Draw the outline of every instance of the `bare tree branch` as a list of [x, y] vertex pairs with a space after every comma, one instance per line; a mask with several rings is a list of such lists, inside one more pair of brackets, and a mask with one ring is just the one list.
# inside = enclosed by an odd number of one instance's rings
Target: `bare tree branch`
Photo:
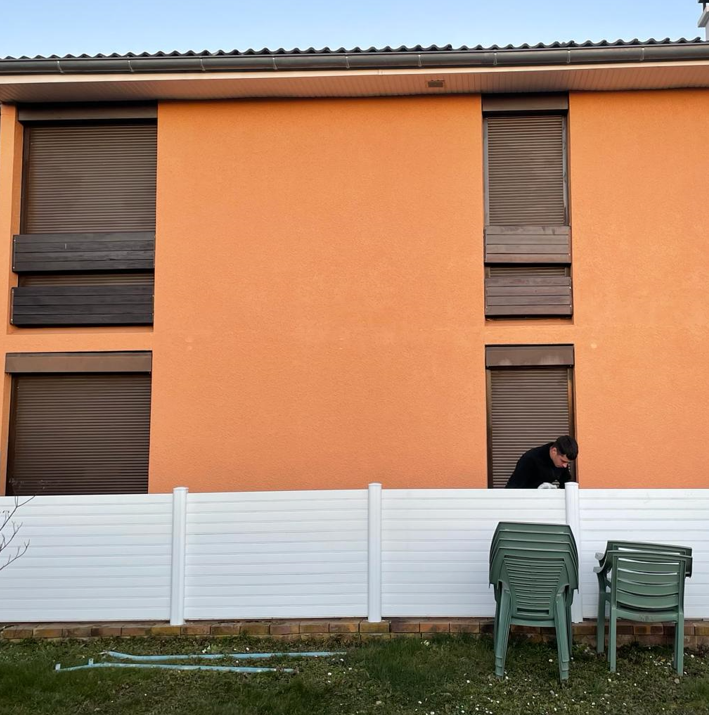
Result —
[[[14, 521], [14, 517], [18, 510], [34, 498], [33, 496], [20, 503], [19, 498], [15, 496], [13, 508], [0, 511], [0, 554], [2, 554], [2, 559], [0, 559], [0, 571], [24, 555], [29, 547], [29, 541], [20, 546], [10, 546], [22, 527], [22, 523], [18, 523]], [[9, 526], [11, 534], [2, 533]], [[10, 548], [14, 553], [5, 554]]]

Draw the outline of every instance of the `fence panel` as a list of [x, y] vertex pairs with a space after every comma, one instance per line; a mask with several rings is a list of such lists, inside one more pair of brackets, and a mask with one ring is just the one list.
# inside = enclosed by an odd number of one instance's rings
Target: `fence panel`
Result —
[[185, 614], [186, 619], [292, 618], [364, 617], [367, 610], [367, 490], [339, 491], [310, 491], [188, 494]]
[[518, 490], [438, 490], [384, 490], [382, 511], [383, 573], [382, 613], [384, 617], [443, 617], [494, 616], [494, 598], [488, 584], [489, 549], [492, 535], [500, 520], [565, 523], [565, 504], [563, 490], [522, 491]]
[[[172, 494], [137, 495], [38, 496], [22, 506], [17, 512], [15, 521], [22, 526], [13, 544], [29, 543], [28, 552], [0, 573], [0, 622], [97, 621], [166, 620], [169, 616], [172, 513]], [[13, 509], [14, 498], [1, 497], [0, 510]]]
[[600, 490], [580, 489], [582, 547], [580, 565], [583, 594], [583, 612], [585, 618], [596, 618], [598, 586], [592, 568], [597, 565], [594, 553], [604, 551], [608, 538], [682, 545], [693, 547], [693, 576], [686, 581], [685, 614], [687, 618], [709, 618], [709, 490], [653, 489]]

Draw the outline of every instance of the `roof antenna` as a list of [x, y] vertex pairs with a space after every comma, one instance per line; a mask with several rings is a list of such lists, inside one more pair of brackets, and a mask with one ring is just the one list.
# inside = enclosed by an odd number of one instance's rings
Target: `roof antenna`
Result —
[[698, 27], [705, 29], [705, 40], [709, 40], [709, 9], [707, 9], [709, 2], [706, 0], [698, 0], [702, 5], [702, 14], [698, 22]]

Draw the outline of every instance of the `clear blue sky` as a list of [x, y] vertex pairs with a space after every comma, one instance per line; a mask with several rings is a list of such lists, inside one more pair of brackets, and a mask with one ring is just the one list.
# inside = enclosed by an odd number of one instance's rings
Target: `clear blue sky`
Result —
[[575, 40], [671, 38], [704, 36], [696, 27], [701, 7], [695, 0], [350, 0], [259, 0], [47, 0], [0, 0], [0, 58], [5, 56], [187, 50], [306, 48], [432, 44], [474, 45], [513, 44]]

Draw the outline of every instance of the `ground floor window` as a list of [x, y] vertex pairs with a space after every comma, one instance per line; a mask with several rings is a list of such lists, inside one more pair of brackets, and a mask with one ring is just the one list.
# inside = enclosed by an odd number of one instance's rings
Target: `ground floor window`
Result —
[[143, 493], [148, 492], [148, 466], [150, 423], [151, 377], [149, 372], [95, 372], [87, 373], [67, 373], [13, 374], [12, 391], [7, 493], [12, 495], [59, 494]]
[[528, 450], [567, 434], [574, 436], [573, 387], [573, 346], [551, 345], [547, 346], [490, 346], [486, 348], [488, 420], [488, 465], [489, 487], [504, 488], [520, 456]]

